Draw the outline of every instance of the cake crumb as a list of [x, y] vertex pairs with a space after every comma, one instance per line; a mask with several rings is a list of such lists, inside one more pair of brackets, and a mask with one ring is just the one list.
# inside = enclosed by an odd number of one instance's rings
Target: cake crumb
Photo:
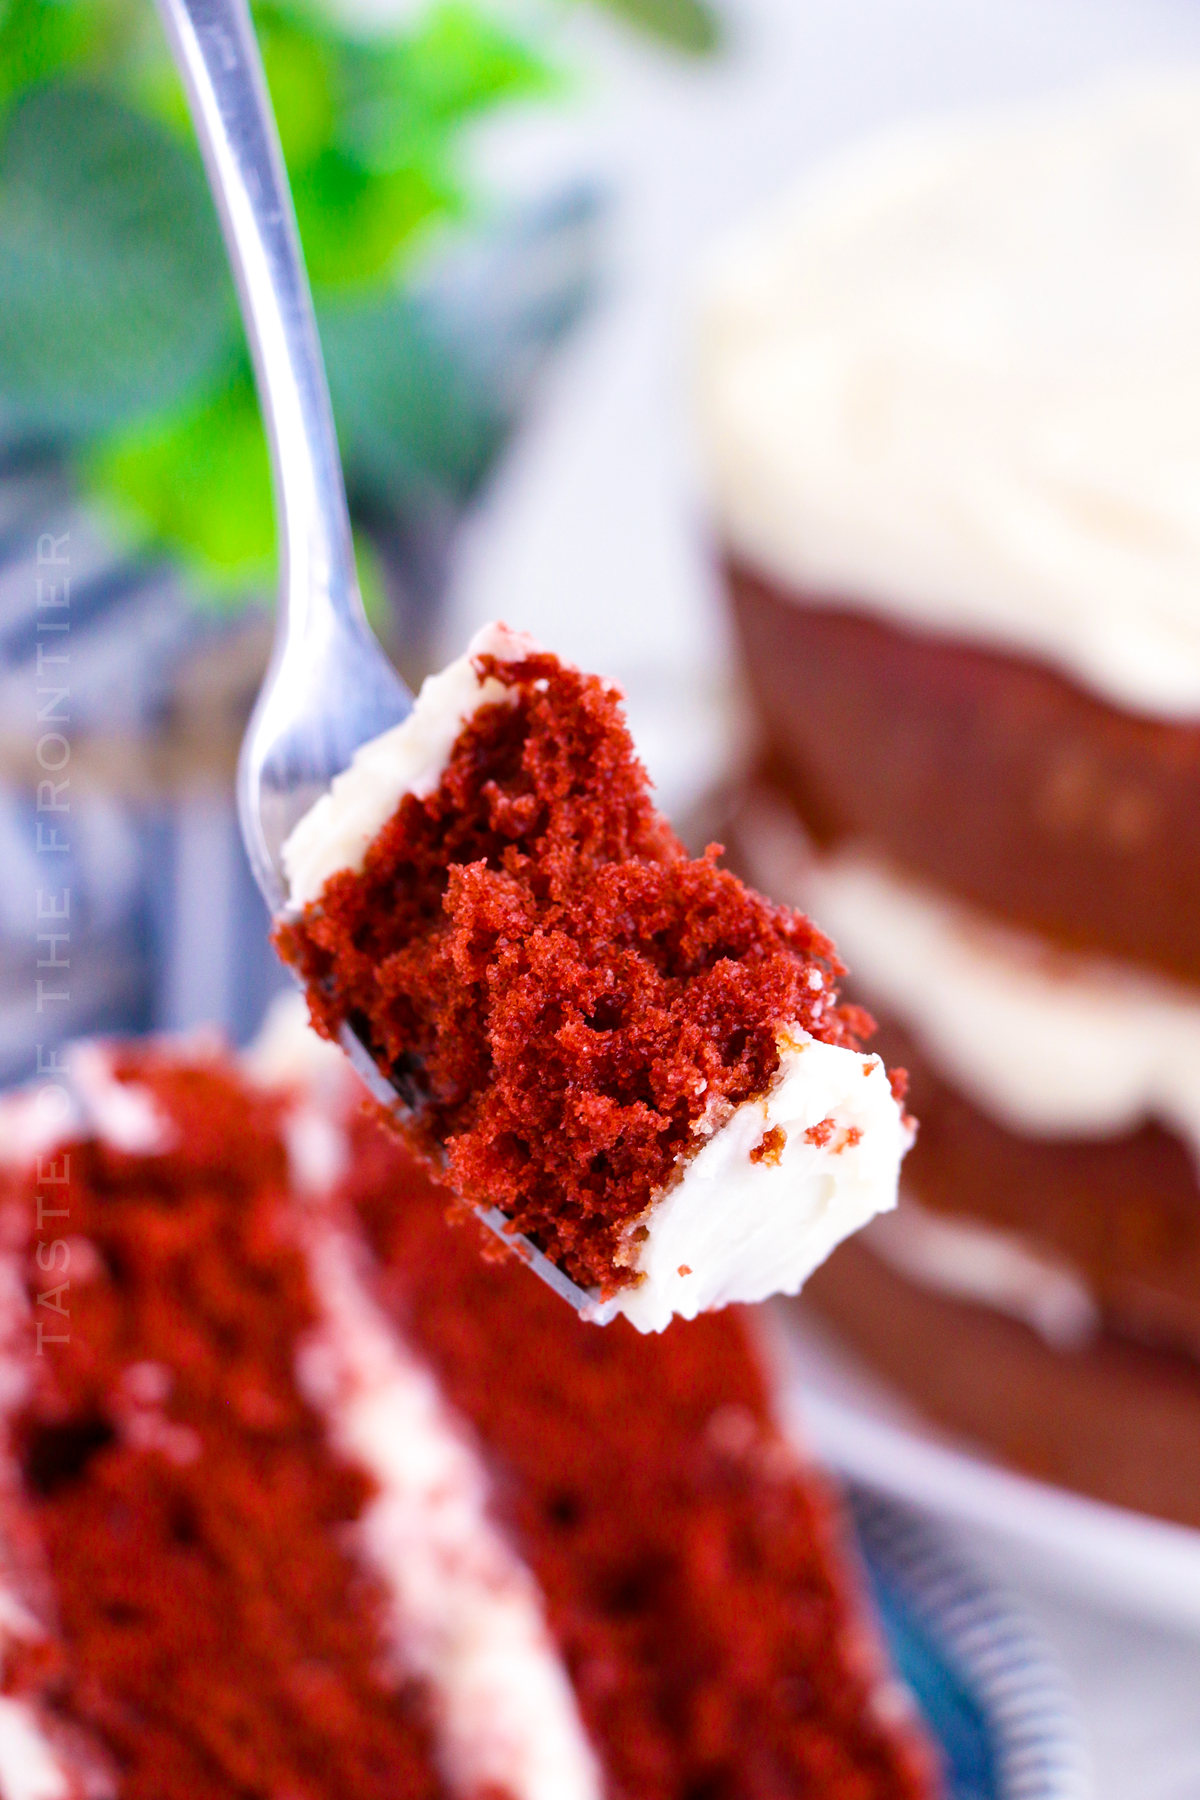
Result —
[[785, 1130], [779, 1126], [774, 1126], [767, 1131], [760, 1142], [750, 1153], [750, 1161], [755, 1164], [764, 1163], [773, 1166], [779, 1165], [787, 1140]]

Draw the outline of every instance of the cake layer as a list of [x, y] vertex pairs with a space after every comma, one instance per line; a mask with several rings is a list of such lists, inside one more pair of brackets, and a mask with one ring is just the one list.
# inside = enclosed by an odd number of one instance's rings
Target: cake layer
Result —
[[858, 1049], [871, 1024], [861, 1010], [838, 1005], [834, 949], [805, 916], [762, 899], [717, 865], [718, 846], [691, 860], [653, 804], [614, 690], [497, 625], [480, 632], [465, 657], [425, 685], [408, 720], [360, 751], [284, 847], [293, 899], [275, 940], [305, 982], [314, 1021], [332, 1039], [350, 1027], [400, 1095], [395, 1126], [468, 1205], [497, 1210], [590, 1296], [593, 1317], [621, 1311], [643, 1331], [728, 1303], [793, 1292], [834, 1243], [895, 1201], [896, 1176], [911, 1130], [882, 1062]]
[[736, 829], [741, 856], [757, 882], [795, 903], [811, 906], [832, 922], [852, 966], [857, 993], [873, 1008], [901, 1022], [922, 1046], [931, 1064], [994, 1121], [1020, 1136], [1056, 1139], [1109, 1138], [1155, 1119], [1184, 1141], [1200, 1164], [1200, 991], [1108, 959], [1055, 948], [1034, 934], [1003, 925], [979, 910], [901, 874], [863, 845], [848, 844], [819, 853], [785, 800], [761, 787], [745, 800]]
[[473, 1223], [447, 1233], [440, 1197], [394, 1144], [364, 1124], [348, 1191], [383, 1268], [392, 1307], [437, 1372], [447, 1397], [478, 1434], [496, 1470], [499, 1514], [537, 1575], [589, 1728], [604, 1749], [611, 1792], [652, 1800], [675, 1800], [699, 1792], [729, 1800], [854, 1792], [905, 1794], [928, 1779], [926, 1760], [893, 1687], [879, 1684], [881, 1664], [838, 1565], [838, 1525], [827, 1492], [810, 1470], [801, 1473], [774, 1425], [748, 1315], [730, 1310], [646, 1339], [620, 1319], [602, 1333], [589, 1329], [511, 1261], [485, 1263], [475, 1252]]
[[814, 1277], [801, 1304], [814, 1307], [891, 1384], [915, 1401], [931, 1419], [999, 1455], [1026, 1472], [1096, 1498], [1200, 1528], [1200, 1371], [1194, 1361], [1107, 1335], [1068, 1355], [1049, 1347], [1035, 1331], [998, 1311], [948, 1297], [907, 1281], [858, 1240], [845, 1245]]
[[[815, 856], [798, 822], [779, 798], [761, 789], [748, 801], [738, 824], [738, 851], [752, 878], [790, 900], [814, 904], [837, 927], [861, 995], [878, 1015], [884, 1055], [907, 1070], [920, 1133], [905, 1166], [905, 1188], [941, 1217], [999, 1228], [1078, 1275], [1101, 1316], [1128, 1333], [1200, 1353], [1200, 1001], [1155, 979], [1066, 953], [1054, 953], [904, 879], [860, 851], [834, 850]], [[973, 1246], [961, 1245], [964, 1273], [974, 1264]]]
[[742, 565], [730, 572], [745, 660], [777, 776], [822, 844], [861, 839], [919, 878], [1066, 946], [1093, 950], [1200, 984], [1200, 833], [1200, 726], [1143, 721], [1106, 705], [1035, 664], [832, 608], [809, 605]]
[[1107, 1139], [1058, 1140], [1024, 1137], [994, 1122], [935, 1072], [910, 1034], [885, 1019], [881, 1029], [889, 1054], [905, 1058], [922, 1127], [906, 1169], [906, 1184], [923, 1205], [948, 1218], [976, 1220], [1016, 1234], [1079, 1273], [1107, 1322], [1131, 1336], [1173, 1347], [1200, 1359], [1200, 1190], [1195, 1161], [1178, 1138], [1153, 1123]]
[[1077, 96], [890, 133], [844, 157], [732, 238], [707, 281], [698, 353], [701, 419], [718, 525], [733, 550], [795, 592], [1030, 656], [1122, 708], [1151, 717], [1200, 720], [1200, 351], [1200, 83], [1193, 74], [1109, 81]]
[[361, 870], [370, 844], [389, 821], [406, 795], [425, 800], [440, 786], [460, 731], [485, 707], [514, 705], [516, 690], [493, 675], [478, 676], [472, 659], [485, 655], [517, 664], [538, 647], [532, 638], [495, 623], [477, 632], [466, 655], [425, 681], [408, 719], [359, 748], [350, 764], [298, 824], [282, 848], [289, 889], [289, 907], [299, 910], [316, 900], [332, 875]]
[[[27, 1633], [5, 1659], [5, 1687], [28, 1707], [64, 1770], [99, 1769], [98, 1793], [119, 1800], [297, 1793], [340, 1800], [389, 1800], [397, 1793], [449, 1800], [436, 1760], [430, 1692], [389, 1654], [386, 1592], [354, 1543], [373, 1485], [366, 1470], [332, 1453], [323, 1420], [297, 1387], [297, 1348], [319, 1322], [301, 1251], [285, 1229], [289, 1173], [277, 1106], [244, 1090], [218, 1064], [136, 1061], [117, 1071], [135, 1079], [125, 1093], [144, 1120], [151, 1107], [163, 1124], [159, 1149], [124, 1150], [105, 1135], [70, 1135], [4, 1184], [27, 1296], [20, 1362], [23, 1396], [11, 1423], [7, 1484], [48, 1596], [39, 1631]], [[29, 1579], [29, 1560], [17, 1553], [18, 1573]]]
[[485, 1264], [466, 1229], [446, 1229], [446, 1198], [365, 1114], [341, 1069], [296, 1053], [274, 1032], [251, 1061], [253, 1085], [210, 1051], [68, 1055], [86, 1071], [72, 1107], [51, 1131], [53, 1088], [4, 1104], [4, 1143], [28, 1146], [1, 1167], [0, 1346], [0, 1791], [7, 1800], [160, 1800], [161, 1794], [497, 1800], [598, 1800], [601, 1793], [664, 1800], [863, 1796], [863, 1800], [928, 1800], [935, 1786], [927, 1751], [886, 1671], [842, 1553], [831, 1503], [777, 1434], [749, 1332], [733, 1312], [648, 1340], [622, 1322], [599, 1334], [510, 1262]]

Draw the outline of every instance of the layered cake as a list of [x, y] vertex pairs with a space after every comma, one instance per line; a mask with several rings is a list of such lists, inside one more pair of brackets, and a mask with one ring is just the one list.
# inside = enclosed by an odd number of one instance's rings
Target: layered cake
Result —
[[1200, 81], [1143, 77], [1009, 113], [912, 129], [855, 152], [759, 217], [713, 266], [701, 340], [701, 406], [714, 496], [746, 667], [764, 731], [764, 774], [738, 825], [741, 865], [779, 899], [812, 908], [839, 941], [860, 998], [881, 1018], [880, 1048], [908, 1066], [921, 1130], [901, 1208], [824, 1271], [813, 1298], [940, 1419], [1038, 1471], [1101, 1496], [1200, 1524], [1200, 442]]
[[719, 846], [692, 860], [654, 807], [613, 687], [546, 654], [529, 638], [494, 625], [479, 633], [465, 656], [425, 684], [407, 721], [362, 748], [285, 844], [290, 903], [275, 940], [305, 983], [316, 1028], [334, 1040], [350, 1031], [392, 1085], [399, 1103], [390, 1116], [413, 1149], [466, 1204], [495, 1211], [578, 1287], [600, 1318], [620, 1312], [645, 1331], [726, 1303], [794, 1291], [839, 1240], [895, 1201], [898, 1166], [911, 1137], [901, 1079], [859, 1046], [873, 1025], [861, 1008], [839, 1002], [834, 948], [802, 913], [767, 902], [718, 865]]
[[647, 1339], [622, 1321], [596, 1332], [509, 1260], [484, 1262], [470, 1240], [478, 1225], [446, 1229], [446, 1196], [347, 1091], [341, 1056], [284, 1031], [239, 1069], [210, 1044], [70, 1050], [65, 1073], [1, 1105], [0, 1305], [0, 1795], [6, 1800], [162, 1800], [162, 1796], [430, 1800], [929, 1800], [936, 1787], [929, 1751], [902, 1692], [887, 1674], [828, 1495], [778, 1434], [748, 1320], [733, 1311]]

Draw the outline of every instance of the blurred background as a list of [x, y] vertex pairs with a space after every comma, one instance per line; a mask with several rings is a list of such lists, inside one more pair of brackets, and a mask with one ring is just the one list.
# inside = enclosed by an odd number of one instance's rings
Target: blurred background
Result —
[[[694, 283], [708, 247], [749, 209], [832, 149], [890, 121], [1056, 90], [1100, 70], [1200, 61], [1200, 9], [1179, 0], [491, 0], [261, 0], [254, 8], [313, 283], [371, 620], [410, 683], [458, 652], [476, 625], [498, 616], [625, 687], [631, 723], [665, 809], [699, 842], [755, 750], [707, 531], [689, 410]], [[232, 287], [184, 105], [148, 0], [10, 0], [0, 16], [0, 1082], [28, 1078], [55, 1043], [84, 1032], [185, 1027], [211, 1019], [245, 1042], [281, 981], [238, 837], [230, 790], [238, 743], [268, 652], [275, 556], [267, 457]], [[1092, 1733], [1098, 1791], [1109, 1800], [1181, 1800], [1200, 1795], [1200, 1638], [1071, 1591], [1009, 1555], [1004, 1573], [1025, 1586], [1075, 1677]], [[59, 582], [70, 582], [70, 663], [57, 671], [36, 622]], [[70, 954], [47, 946], [37, 895], [70, 889]], [[37, 809], [39, 781], [70, 779], [69, 814]]]
[[[1181, 5], [953, 5], [704, 0], [333, 0], [255, 9], [316, 299], [356, 528], [362, 584], [375, 626], [411, 683], [450, 656], [483, 619], [501, 615], [624, 684], [634, 729], [668, 812], [694, 833], [751, 751], [699, 495], [689, 420], [689, 333], [696, 272], [711, 241], [810, 162], [886, 121], [1056, 88], [1091, 71], [1200, 53], [1200, 23]], [[0, 27], [0, 924], [0, 1079], [24, 1075], [35, 1045], [95, 1029], [180, 1027], [215, 1018], [241, 1042], [252, 1033], [276, 979], [229, 807], [229, 774], [269, 644], [275, 548], [267, 459], [243, 336], [211, 204], [156, 18], [142, 0], [12, 0]], [[51, 695], [39, 697], [35, 623], [39, 545], [68, 536], [71, 600], [69, 749], [74, 809], [67, 851], [77, 969], [69, 999], [31, 1011], [36, 955], [28, 911], [38, 866], [33, 807], [37, 727], [57, 723]]]

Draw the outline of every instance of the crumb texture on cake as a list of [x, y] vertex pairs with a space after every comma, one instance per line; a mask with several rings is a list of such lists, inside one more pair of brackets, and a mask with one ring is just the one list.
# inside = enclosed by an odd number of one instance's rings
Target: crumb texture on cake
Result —
[[593, 1740], [603, 1745], [609, 1793], [647, 1800], [680, 1800], [699, 1792], [721, 1800], [833, 1799], [930, 1800], [939, 1787], [925, 1746], [866, 1626], [853, 1571], [842, 1555], [840, 1518], [822, 1478], [799, 1460], [776, 1426], [748, 1315], [734, 1308], [646, 1338], [620, 1318], [602, 1333], [589, 1329], [511, 1258], [489, 1262], [477, 1255], [475, 1222], [445, 1231], [444, 1198], [396, 1143], [362, 1119], [347, 1193], [384, 1270], [385, 1290], [437, 1373], [448, 1400], [472, 1425], [493, 1464], [508, 1472], [497, 1498], [501, 1518], [537, 1577]]
[[[931, 1800], [937, 1786], [926, 1741], [895, 1691], [845, 1557], [831, 1500], [777, 1433], [749, 1334], [735, 1312], [656, 1339], [590, 1329], [510, 1262], [485, 1264], [466, 1230], [446, 1231], [444, 1194], [348, 1092], [279, 1062], [286, 1086], [162, 1049], [117, 1053], [107, 1072], [172, 1129], [162, 1148], [127, 1150], [77, 1122], [44, 1163], [0, 1169], [0, 1771], [5, 1800], [161, 1800], [164, 1793], [255, 1800], [599, 1800], [746, 1800]], [[35, 1204], [51, 1172], [70, 1223], [59, 1303], [69, 1307], [70, 1339], [33, 1350], [34, 1317], [55, 1313]]]
[[[471, 660], [479, 687], [498, 682], [505, 699], [479, 705], [460, 728], [436, 788], [404, 795], [357, 865], [330, 876], [316, 899], [279, 923], [275, 941], [305, 980], [315, 1023], [331, 1036], [348, 1020], [414, 1110], [408, 1134], [462, 1198], [497, 1206], [578, 1282], [611, 1294], [636, 1280], [628, 1234], [740, 1106], [767, 1097], [780, 1071], [780, 1032], [853, 1052], [870, 1023], [858, 1008], [839, 1006], [834, 982], [841, 969], [827, 939], [801, 914], [770, 904], [717, 865], [717, 847], [691, 860], [652, 804], [646, 774], [635, 757], [615, 689], [540, 652], [528, 649], [514, 662], [477, 652]], [[892, 1201], [903, 1135], [892, 1105], [891, 1182], [884, 1173], [873, 1210]]]
[[385, 825], [406, 792], [422, 799], [438, 786], [460, 730], [481, 707], [511, 704], [514, 690], [493, 675], [479, 676], [475, 660], [484, 655], [514, 663], [538, 648], [532, 638], [496, 623], [478, 631], [465, 655], [425, 682], [407, 719], [359, 748], [347, 769], [335, 778], [330, 789], [299, 822], [282, 849], [291, 907], [300, 907], [317, 898], [328, 879], [337, 872], [360, 868], [369, 843]]
[[[371, 1491], [364, 1473], [329, 1454], [323, 1421], [295, 1386], [295, 1345], [317, 1322], [301, 1252], [279, 1228], [289, 1175], [276, 1107], [211, 1066], [134, 1061], [115, 1072], [133, 1074], [175, 1126], [176, 1146], [160, 1155], [122, 1151], [97, 1136], [66, 1143], [54, 1156], [68, 1161], [69, 1182], [58, 1191], [71, 1228], [47, 1275], [30, 1247], [27, 1281], [36, 1316], [69, 1327], [39, 1296], [54, 1295], [69, 1314], [70, 1342], [32, 1360], [28, 1399], [12, 1425], [16, 1461], [59, 1624], [56, 1636], [18, 1645], [4, 1667], [10, 1693], [38, 1700], [54, 1721], [100, 1745], [118, 1800], [312, 1793], [312, 1768], [346, 1800], [444, 1799], [432, 1752], [426, 1701], [416, 1683], [384, 1667], [383, 1596], [346, 1545]], [[36, 1215], [28, 1177], [21, 1207], [28, 1227]]]

